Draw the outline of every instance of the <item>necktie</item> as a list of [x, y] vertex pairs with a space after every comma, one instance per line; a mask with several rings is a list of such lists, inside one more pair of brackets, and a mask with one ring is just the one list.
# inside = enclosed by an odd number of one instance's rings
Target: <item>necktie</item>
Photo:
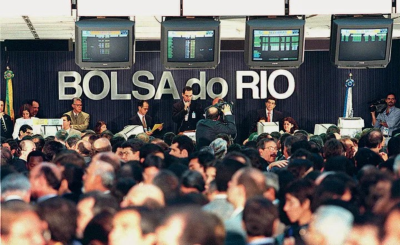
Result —
[[268, 112], [267, 118], [267, 122], [271, 122], [271, 112]]
[[2, 117], [1, 120], [2, 127], [4, 130], [5, 133], [7, 130], [6, 123], [5, 125], [4, 117]]
[[147, 126], [144, 115], [142, 118], [142, 123], [144, 128], [147, 129]]
[[386, 111], [386, 115], [389, 115], [390, 114], [390, 110], [388, 108]]

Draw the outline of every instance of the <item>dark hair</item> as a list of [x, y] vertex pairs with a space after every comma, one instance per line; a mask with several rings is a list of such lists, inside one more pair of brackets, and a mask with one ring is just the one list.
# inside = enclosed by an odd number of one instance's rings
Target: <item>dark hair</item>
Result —
[[268, 100], [272, 100], [276, 102], [278, 100], [274, 97], [270, 96], [269, 95], [265, 101], [266, 102], [268, 102]]
[[53, 157], [58, 153], [65, 149], [65, 146], [59, 142], [53, 141], [50, 141], [46, 142], [42, 150], [45, 155], [45, 161], [52, 161]]
[[398, 156], [396, 155], [400, 154], [400, 137], [391, 137], [389, 141], [388, 140], [387, 148], [387, 152], [389, 157], [394, 156]]
[[176, 136], [173, 132], [168, 132], [164, 134], [163, 138], [164, 142], [170, 146], [172, 143], [173, 138]]
[[245, 167], [245, 165], [235, 160], [231, 159], [227, 159], [225, 158], [216, 168], [216, 175], [215, 179], [218, 191], [223, 192], [227, 191], [228, 187], [228, 183], [231, 179], [235, 172], [244, 167]]
[[183, 95], [186, 91], [192, 91], [193, 90], [192, 87], [188, 86], [185, 86], [182, 91]]
[[327, 159], [334, 156], [341, 156], [345, 152], [345, 148], [343, 144], [343, 143], [336, 139], [328, 139], [330, 140], [326, 141], [323, 148], [324, 154], [325, 159]]
[[263, 161], [258, 151], [259, 150], [257, 150], [253, 148], [246, 148], [241, 151], [241, 152], [249, 158], [251, 162], [251, 165], [252, 167], [260, 170], [262, 171], [266, 170], [262, 167], [267, 167], [262, 165]]
[[26, 124], [25, 124], [21, 126], [19, 130], [19, 131], [23, 131], [21, 132], [26, 133], [28, 129], [31, 130], [33, 130], [32, 127]]
[[157, 153], [161, 153], [164, 154], [164, 152], [162, 148], [158, 145], [150, 143], [147, 143], [142, 146], [139, 151], [139, 155], [140, 159], [145, 158], [147, 158], [147, 156], [153, 155]]
[[179, 194], [179, 180], [177, 176], [172, 172], [170, 170], [162, 169], [157, 174], [154, 178], [152, 182], [152, 183], [160, 188], [164, 195], [165, 202], [168, 204], [170, 202], [175, 200]]
[[313, 166], [313, 164], [311, 161], [302, 159], [291, 159], [288, 165], [287, 170], [291, 172], [295, 178], [295, 179], [299, 179], [303, 177], [304, 177], [305, 173], [310, 170]]
[[63, 166], [67, 164], [73, 164], [80, 167], [84, 167], [85, 165], [85, 161], [83, 157], [77, 152], [73, 150], [71, 150], [65, 149], [56, 154], [53, 161], [55, 164]]
[[367, 165], [371, 165], [375, 166], [375, 167], [379, 165], [379, 163], [383, 161], [379, 154], [378, 154], [367, 148], [359, 148], [354, 158], [356, 162], [356, 166], [358, 170], [362, 169], [363, 167]]
[[38, 203], [37, 208], [37, 212], [40, 218], [46, 222], [51, 235], [51, 240], [59, 242], [63, 244], [70, 244], [74, 236], [76, 230], [76, 226], [77, 212], [75, 205], [70, 201], [60, 197], [55, 197], [42, 202]]
[[263, 197], [253, 197], [248, 200], [245, 205], [243, 212], [243, 220], [246, 232], [249, 237], [263, 236], [264, 237], [272, 237], [274, 232], [274, 221], [278, 219], [278, 210], [272, 202], [267, 199]]
[[82, 245], [87, 245], [94, 244], [96, 244], [91, 242], [95, 241], [100, 242], [99, 244], [108, 244], [108, 236], [112, 229], [112, 226], [113, 214], [107, 210], [104, 210], [93, 217], [87, 225], [85, 229], [83, 234]]
[[73, 135], [69, 136], [66, 140], [66, 144], [70, 147], [74, 147], [77, 143], [80, 139], [81, 141], [81, 137], [77, 135]]
[[353, 175], [354, 167], [351, 161], [352, 160], [350, 160], [344, 156], [333, 156], [327, 159], [325, 164], [324, 171], [329, 171], [342, 172], [347, 174], [350, 176], [352, 176]]
[[32, 116], [31, 111], [31, 107], [33, 107], [29, 104], [24, 104], [20, 107], [18, 115], [22, 118], [23, 116], [23, 111], [27, 110], [29, 113], [30, 118]]
[[144, 145], [143, 141], [136, 139], [131, 139], [133, 140], [125, 141], [126, 142], [122, 143], [121, 148], [130, 148], [132, 151], [134, 153], [140, 150], [143, 145]]
[[293, 142], [292, 146], [291, 144], [290, 155], [292, 155], [298, 151], [299, 150], [305, 150], [309, 152], [311, 151], [311, 147], [308, 141], [304, 140], [300, 140], [300, 141]]
[[310, 201], [310, 206], [313, 200], [313, 197], [315, 186], [311, 181], [302, 179], [300, 179], [292, 182], [287, 186], [286, 191], [285, 193], [293, 196], [299, 200], [302, 205], [307, 199]]
[[185, 135], [178, 135], [174, 137], [171, 144], [178, 143], [178, 147], [180, 151], [185, 150], [183, 149], [187, 150], [189, 156], [194, 150], [194, 144], [192, 139]]
[[67, 121], [71, 122], [69, 121], [71, 121], [71, 117], [67, 114], [63, 114], [61, 117], [61, 118], [64, 117], [68, 120]]
[[149, 167], [156, 167], [158, 169], [162, 169], [164, 165], [164, 161], [160, 157], [153, 155], [148, 155], [143, 162], [143, 169], [145, 169]]
[[293, 136], [288, 136], [283, 143], [284, 147], [283, 149], [286, 149], [286, 151], [289, 156], [293, 153], [292, 149], [292, 145], [296, 142], [300, 141], [301, 140], [297, 137]]
[[257, 149], [265, 149], [265, 144], [272, 141], [272, 142], [276, 142], [272, 139], [270, 138], [265, 138], [257, 142]]
[[83, 184], [82, 179], [84, 172], [83, 168], [77, 165], [68, 163], [64, 165], [64, 170], [62, 174], [62, 178], [68, 181], [68, 188], [71, 192], [80, 194], [81, 192], [82, 194], [82, 188]]
[[138, 107], [143, 107], [144, 102], [145, 103], [149, 104], [147, 100], [139, 100], [138, 103]]
[[27, 158], [27, 162], [29, 162], [30, 158], [33, 157], [42, 157], [43, 161], [45, 158], [45, 156], [43, 152], [36, 150], [35, 151], [31, 151], [28, 155]]
[[204, 151], [199, 151], [201, 152], [196, 152], [192, 153], [189, 157], [189, 161], [197, 158], [200, 165], [205, 169], [207, 165], [215, 160], [215, 156], [212, 154], [208, 152]]
[[181, 177], [180, 183], [182, 187], [183, 186], [189, 188], [193, 188], [197, 189], [200, 193], [204, 191], [205, 189], [205, 182], [203, 177], [198, 171], [192, 170], [186, 170]]
[[294, 126], [290, 129], [290, 133], [293, 134], [295, 130], [298, 130], [299, 128], [296, 121], [291, 117], [286, 117], [285, 119], [284, 117], [283, 124], [286, 121], [293, 125]]
[[97, 121], [96, 126], [95, 124], [94, 130], [96, 134], [100, 134], [101, 127], [104, 125], [106, 125], [106, 122], [102, 121]]
[[385, 98], [386, 98], [390, 95], [393, 95], [395, 98], [396, 100], [397, 97], [395, 93], [390, 92], [390, 93], [387, 94]]

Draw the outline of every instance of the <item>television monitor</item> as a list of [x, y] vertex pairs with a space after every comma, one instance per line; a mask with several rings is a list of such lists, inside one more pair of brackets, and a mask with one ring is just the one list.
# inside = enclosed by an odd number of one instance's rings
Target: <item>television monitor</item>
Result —
[[304, 62], [304, 28], [305, 22], [303, 19], [291, 18], [260, 18], [246, 21], [245, 48], [244, 54], [246, 65], [253, 69], [266, 69], [289, 68], [297, 68]]
[[220, 21], [212, 19], [194, 18], [192, 19], [174, 18], [162, 22], [161, 27], [161, 57], [162, 63], [166, 69], [192, 69], [196, 68], [201, 69], [214, 69], [219, 64], [220, 58]]
[[348, 18], [340, 18], [332, 19], [331, 24], [330, 57], [333, 64], [339, 68], [385, 68], [390, 61], [391, 53], [392, 34], [393, 20], [380, 17], [373, 18], [371, 17], [350, 17]]
[[134, 62], [134, 22], [126, 19], [106, 18], [104, 19], [90, 19], [77, 21], [75, 25], [75, 61], [78, 66], [85, 70], [99, 70], [122, 69], [130, 69]]

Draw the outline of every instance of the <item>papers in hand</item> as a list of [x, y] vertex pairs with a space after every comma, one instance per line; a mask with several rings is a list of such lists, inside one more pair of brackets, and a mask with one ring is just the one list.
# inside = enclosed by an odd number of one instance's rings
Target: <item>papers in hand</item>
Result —
[[163, 126], [163, 123], [159, 124], [156, 124], [154, 125], [152, 130], [150, 131], [153, 132], [158, 129], [161, 130]]

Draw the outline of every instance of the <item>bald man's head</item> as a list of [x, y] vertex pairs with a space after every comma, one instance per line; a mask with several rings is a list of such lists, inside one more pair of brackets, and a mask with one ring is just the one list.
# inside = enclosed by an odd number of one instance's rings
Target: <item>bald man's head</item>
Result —
[[165, 206], [164, 195], [160, 188], [152, 184], [144, 184], [142, 185], [136, 185], [130, 189], [130, 190], [121, 204], [121, 207], [136, 206], [146, 206], [150, 208], [154, 208], [163, 207]]
[[112, 151], [112, 147], [110, 141], [106, 138], [99, 138], [93, 142], [92, 149], [94, 155], [101, 152], [110, 152]]

